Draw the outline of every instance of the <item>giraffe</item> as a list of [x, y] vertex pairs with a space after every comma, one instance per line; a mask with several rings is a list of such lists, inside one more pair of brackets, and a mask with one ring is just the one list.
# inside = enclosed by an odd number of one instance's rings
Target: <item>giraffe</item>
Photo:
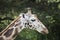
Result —
[[22, 13], [14, 20], [2, 31], [0, 33], [0, 40], [14, 40], [16, 38], [17, 34], [18, 34], [25, 28], [30, 28], [30, 29], [38, 31], [40, 33], [44, 34], [48, 34], [49, 33], [48, 30], [37, 17], [34, 13], [33, 15], [30, 8], [26, 8], [29, 10], [25, 13]]

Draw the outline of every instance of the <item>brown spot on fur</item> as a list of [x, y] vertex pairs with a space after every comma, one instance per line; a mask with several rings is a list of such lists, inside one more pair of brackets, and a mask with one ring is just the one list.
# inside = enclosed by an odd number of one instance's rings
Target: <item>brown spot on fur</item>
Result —
[[15, 25], [16, 24], [14, 23], [9, 26], [11, 27]]
[[16, 22], [19, 22], [21, 20], [16, 20]]
[[20, 30], [22, 27], [23, 26], [20, 26]]
[[12, 29], [8, 29], [5, 33], [4, 36], [8, 37], [12, 34], [13, 30], [13, 27]]
[[13, 35], [13, 39], [18, 33], [18, 28], [15, 29], [15, 34]]
[[29, 27], [32, 27], [32, 25], [29, 25]]
[[21, 24], [21, 21], [19, 24], [18, 22], [15, 26], [15, 27]]
[[0, 40], [4, 40], [4, 38], [2, 37], [0, 37]]
[[4, 30], [0, 32], [0, 36], [1, 35], [6, 31], [7, 31], [8, 28], [14, 26], [15, 22], [22, 17], [20, 16], [19, 16], [9, 24]]
[[2, 35], [1, 33], [0, 36]]

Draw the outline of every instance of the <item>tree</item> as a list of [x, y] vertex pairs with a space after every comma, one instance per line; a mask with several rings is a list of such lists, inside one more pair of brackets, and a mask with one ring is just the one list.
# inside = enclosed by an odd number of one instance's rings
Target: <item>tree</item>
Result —
[[[30, 7], [32, 8], [33, 13], [37, 14], [39, 19], [44, 23], [49, 30], [49, 34], [47, 35], [43, 35], [35, 31], [29, 29], [25, 29], [20, 33], [22, 34], [19, 34], [15, 40], [59, 40], [59, 38], [60, 30], [59, 32], [60, 28], [59, 25], [60, 27], [60, 18], [59, 20], [60, 14], [60, 0], [0, 0], [0, 31], [1, 31], [14, 19], [22, 12], [25, 12], [25, 8]], [[25, 31], [25, 32], [24, 33], [24, 31]]]

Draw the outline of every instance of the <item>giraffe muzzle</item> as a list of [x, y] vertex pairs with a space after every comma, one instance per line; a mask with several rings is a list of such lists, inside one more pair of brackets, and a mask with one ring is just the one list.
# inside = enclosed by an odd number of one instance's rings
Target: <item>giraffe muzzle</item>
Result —
[[44, 29], [40, 32], [43, 34], [48, 34], [48, 32], [49, 34], [48, 29]]

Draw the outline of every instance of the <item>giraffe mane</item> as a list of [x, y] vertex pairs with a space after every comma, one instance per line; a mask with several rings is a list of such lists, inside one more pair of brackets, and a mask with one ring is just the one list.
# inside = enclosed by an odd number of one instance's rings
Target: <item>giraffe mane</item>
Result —
[[19, 16], [11, 22], [5, 29], [0, 32], [0, 35], [4, 32], [15, 22], [17, 22], [15, 21], [21, 17]]

